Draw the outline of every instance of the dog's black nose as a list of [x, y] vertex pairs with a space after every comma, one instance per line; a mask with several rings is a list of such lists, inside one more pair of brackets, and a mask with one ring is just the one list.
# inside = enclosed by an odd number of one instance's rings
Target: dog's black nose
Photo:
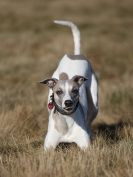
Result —
[[66, 108], [67, 107], [71, 107], [73, 104], [74, 103], [70, 100], [66, 100], [65, 103]]

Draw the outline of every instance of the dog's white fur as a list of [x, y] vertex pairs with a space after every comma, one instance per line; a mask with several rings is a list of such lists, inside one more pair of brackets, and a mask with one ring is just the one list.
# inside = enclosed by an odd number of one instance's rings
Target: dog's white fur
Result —
[[[55, 21], [55, 23], [68, 26], [71, 27], [74, 39], [75, 48], [74, 53], [75, 58], [78, 57], [78, 59], [73, 60], [70, 55], [65, 55], [61, 60], [56, 70], [53, 74], [52, 78], [60, 79], [59, 78], [60, 73], [67, 73], [67, 74], [70, 80], [74, 75], [77, 75], [83, 76], [89, 79], [81, 85], [79, 92], [80, 97], [79, 100], [80, 104], [79, 105], [75, 112], [70, 115], [63, 115], [59, 113], [55, 116], [54, 109], [50, 110], [48, 110], [49, 112], [49, 118], [48, 129], [44, 144], [44, 149], [56, 148], [57, 145], [61, 142], [75, 142], [80, 148], [84, 150], [85, 149], [89, 146], [90, 142], [90, 137], [91, 133], [90, 129], [90, 125], [92, 121], [96, 116], [98, 111], [98, 87], [96, 78], [93, 70], [90, 63], [81, 55], [80, 54], [80, 33], [76, 25], [75, 26], [72, 22], [66, 21]], [[64, 100], [65, 100], [69, 99], [69, 95], [68, 92], [65, 96]], [[49, 101], [51, 93], [53, 92], [51, 88], [49, 92], [48, 101]], [[68, 86], [68, 85], [66, 82], [65, 87], [66, 91]], [[80, 59], [81, 56], [81, 61]]]

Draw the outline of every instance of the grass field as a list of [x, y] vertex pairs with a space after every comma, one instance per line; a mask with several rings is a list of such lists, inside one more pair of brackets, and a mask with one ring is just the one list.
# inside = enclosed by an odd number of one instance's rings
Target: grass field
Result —
[[[123, 0], [119, 1], [113, 0], [78, 0], [74, 1], [44, 0], [1, 0], [0, 3], [0, 177], [54, 177], [52, 176], [64, 177], [132, 177], [133, 173], [133, 1], [129, 0]], [[51, 76], [60, 59], [66, 53], [73, 54], [73, 45], [72, 36], [69, 29], [53, 24], [53, 19], [62, 19], [74, 21], [79, 27], [81, 31], [82, 43], [82, 53], [90, 59], [99, 79], [99, 86], [100, 110], [96, 120], [93, 123], [92, 128], [95, 134], [95, 137], [90, 148], [85, 153], [80, 150], [73, 144], [66, 147], [62, 145], [55, 151], [51, 151], [46, 154], [43, 150], [43, 142], [47, 129], [48, 117], [46, 105], [48, 89], [37, 83], [40, 80]]]

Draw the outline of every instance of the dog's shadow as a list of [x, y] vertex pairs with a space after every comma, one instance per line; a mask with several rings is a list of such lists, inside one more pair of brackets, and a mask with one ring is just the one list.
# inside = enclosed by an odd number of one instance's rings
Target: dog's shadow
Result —
[[[95, 141], [96, 138], [102, 137], [105, 141], [108, 145], [108, 143], [114, 144], [123, 139], [124, 137], [122, 132], [128, 127], [133, 127], [133, 124], [132, 123], [128, 123], [122, 122], [120, 120], [120, 122], [112, 124], [100, 123], [95, 124], [92, 128], [94, 135], [92, 139], [92, 141]], [[59, 150], [59, 149], [64, 150], [68, 149], [72, 147], [77, 148], [77, 145], [74, 143], [60, 143], [56, 149]]]
[[93, 130], [95, 134], [95, 136], [102, 136], [103, 138], [104, 139], [105, 139], [107, 143], [116, 143], [124, 138], [125, 138], [124, 135], [124, 130], [128, 127], [133, 127], [133, 124], [132, 123], [128, 123], [120, 121], [121, 122], [119, 122], [112, 124], [100, 123], [94, 126], [93, 129]]

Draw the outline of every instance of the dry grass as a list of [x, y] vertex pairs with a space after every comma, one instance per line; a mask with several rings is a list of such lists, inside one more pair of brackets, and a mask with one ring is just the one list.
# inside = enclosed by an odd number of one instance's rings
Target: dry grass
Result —
[[[133, 103], [133, 39], [133, 21], [133, 2], [130, 0], [122, 0], [121, 2], [113, 0], [95, 0], [91, 1], [85, 0], [70, 1], [46, 0], [45, 1], [39, 0], [1, 0], [0, 5], [0, 100], [0, 177], [40, 177], [45, 176], [72, 177], [85, 176], [94, 177], [100, 176], [103, 177], [131, 177], [133, 173], [133, 158], [132, 154], [133, 150], [133, 111], [132, 107]], [[95, 137], [90, 148], [85, 152], [80, 151], [75, 145], [63, 146], [60, 145], [56, 151], [51, 151], [46, 154], [43, 150], [43, 140], [47, 130], [47, 123], [48, 117], [46, 107], [47, 89], [37, 84], [40, 79], [50, 77], [61, 57], [66, 53], [72, 53], [73, 49], [72, 37], [69, 30], [65, 28], [56, 26], [52, 22], [53, 19], [68, 19], [77, 23], [81, 30], [83, 53], [90, 58], [99, 78], [100, 86], [100, 112], [93, 124], [93, 128], [95, 133]]]

